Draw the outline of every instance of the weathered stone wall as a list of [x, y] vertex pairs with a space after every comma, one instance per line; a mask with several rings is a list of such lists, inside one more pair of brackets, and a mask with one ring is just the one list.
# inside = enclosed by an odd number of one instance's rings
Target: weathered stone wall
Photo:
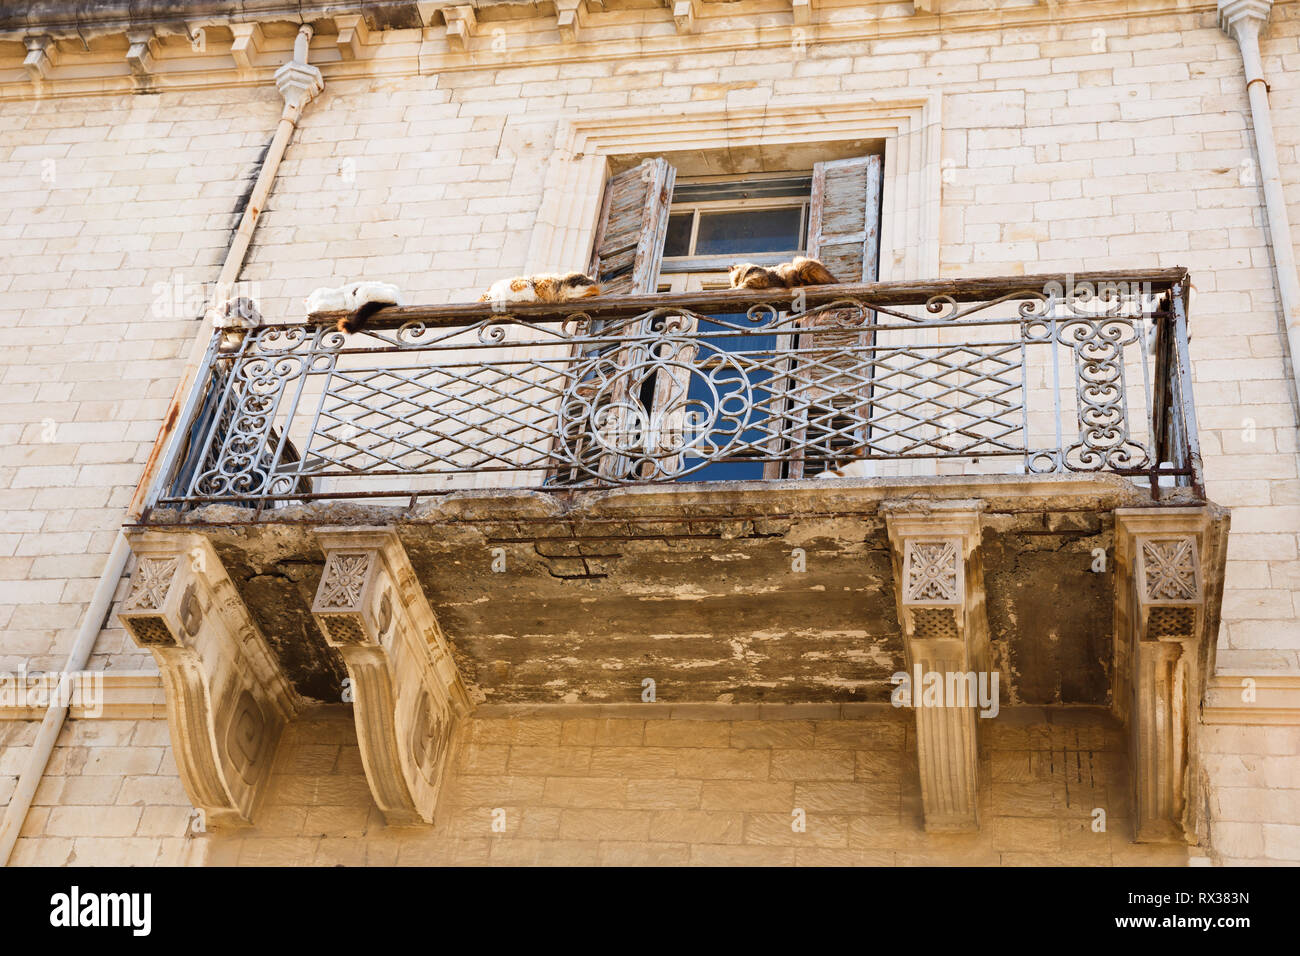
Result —
[[[661, 115], [703, 104], [745, 115], [784, 100], [838, 101], [910, 90], [943, 93], [943, 195], [939, 260], [945, 276], [1183, 264], [1195, 277], [1191, 352], [1210, 496], [1234, 510], [1219, 662], [1287, 673], [1300, 670], [1300, 505], [1296, 429], [1238, 50], [1217, 27], [1211, 7], [1148, 17], [771, 49], [699, 52], [697, 39], [677, 36], [673, 53], [360, 80], [326, 77], [326, 91], [308, 108], [286, 156], [244, 272], [271, 320], [299, 315], [302, 296], [317, 286], [360, 275], [395, 282], [417, 303], [460, 300], [524, 266], [559, 123], [604, 112]], [[197, 330], [199, 285], [214, 280], [282, 103], [270, 85], [232, 84], [215, 90], [0, 101], [0, 225], [0, 545], [0, 671], [61, 667]], [[23, 860], [80, 846], [79, 860], [138, 852], [163, 860], [184, 848], [142, 828], [177, 825], [180, 810], [148, 814], [147, 807], [185, 803], [167, 765], [164, 725], [73, 721], [28, 826], [50, 846], [24, 843]], [[1295, 860], [1300, 803], [1285, 754], [1295, 754], [1295, 729], [1239, 726], [1206, 733], [1216, 844], [1225, 858]], [[582, 811], [628, 810], [654, 834], [656, 812], [737, 813], [740, 847], [769, 825], [748, 816], [775, 811], [704, 805], [705, 783], [681, 806], [570, 807], [542, 802], [548, 782], [542, 780], [530, 837], [462, 837], [487, 859], [541, 850], [549, 818], [557, 854], [607, 852], [567, 833]], [[1280, 153], [1295, 221], [1300, 221], [1300, 23], [1295, 2], [1277, 5], [1263, 46]], [[153, 668], [110, 617], [91, 666], [113, 669]], [[112, 800], [73, 757], [83, 741], [120, 770]], [[0, 796], [7, 796], [24, 750], [14, 743], [0, 753]], [[906, 856], [910, 849], [857, 842], [847, 822], [838, 849]], [[165, 800], [134, 796], [127, 783], [158, 772]], [[1015, 856], [994, 827], [977, 852]], [[663, 841], [691, 861], [704, 856], [684, 839]], [[755, 855], [818, 856], [801, 844]], [[512, 794], [507, 784], [489, 784], [492, 805]], [[31, 736], [22, 724], [6, 722], [0, 732]]]
[[[724, 708], [683, 709], [684, 715], [643, 719], [562, 715], [474, 719], [463, 729], [436, 825], [426, 829], [389, 829], [370, 800], [348, 707], [320, 708], [291, 725], [277, 755], [273, 779], [254, 829], [194, 834], [192, 812], [167, 755], [165, 722], [77, 722], [64, 735], [16, 852], [16, 862], [30, 864], [333, 864], [978, 865], [1176, 865], [1188, 859], [1186, 848], [1132, 845], [1124, 735], [1107, 715], [1090, 710], [1051, 713], [1031, 708], [987, 722], [980, 790], [981, 832], [969, 835], [926, 833], [921, 827], [913, 722], [907, 713], [846, 716], [835, 706], [737, 714], [755, 719], [714, 719]], [[1105, 809], [1105, 832], [1093, 831], [1095, 808]], [[795, 832], [796, 810], [804, 811], [806, 830]]]
[[1300, 730], [1293, 726], [1215, 726], [1202, 729], [1201, 751], [1210, 784], [1209, 798], [1212, 820], [1211, 844], [1217, 857], [1227, 865], [1300, 865], [1300, 744]]
[[[0, 103], [0, 173], [7, 186], [0, 208], [0, 342], [0, 440], [7, 449], [0, 470], [0, 670], [53, 670], [62, 666], [152, 446], [199, 326], [203, 283], [216, 280], [236, 217], [283, 105], [276, 90], [249, 88], [211, 97], [187, 94]], [[95, 667], [153, 667], [150, 655], [137, 651], [112, 619], [98, 646]]]

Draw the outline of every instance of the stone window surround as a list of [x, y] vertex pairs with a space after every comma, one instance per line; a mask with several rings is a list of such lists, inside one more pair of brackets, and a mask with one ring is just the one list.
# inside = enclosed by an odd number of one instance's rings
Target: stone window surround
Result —
[[649, 109], [624, 109], [561, 122], [546, 176], [542, 202], [530, 241], [525, 274], [587, 267], [610, 157], [696, 149], [701, 150], [876, 139], [885, 141], [884, 191], [881, 224], [880, 281], [902, 281], [939, 277], [939, 232], [942, 173], [941, 93], [903, 90], [889, 95], [833, 99], [803, 97], [775, 100], [759, 106], [724, 108], [683, 108], [680, 114], [669, 117]]

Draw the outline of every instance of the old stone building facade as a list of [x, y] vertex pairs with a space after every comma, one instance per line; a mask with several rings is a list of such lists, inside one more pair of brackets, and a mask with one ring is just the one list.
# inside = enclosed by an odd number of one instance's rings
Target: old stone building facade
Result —
[[[900, 0], [574, 0], [499, 2], [142, 3], [5, 5], [0, 13], [0, 663], [0, 849], [10, 864], [1293, 864], [1300, 861], [1300, 463], [1296, 441], [1300, 298], [1288, 213], [1300, 217], [1300, 5], [1268, 0]], [[611, 446], [591, 423], [611, 409], [671, 410], [692, 398], [715, 437], [650, 454], [647, 435]], [[817, 253], [852, 291], [726, 293], [728, 264]], [[347, 338], [304, 312], [311, 291], [363, 278], [396, 285], [404, 303]], [[563, 308], [476, 301], [502, 277], [592, 268], [610, 296]], [[897, 672], [996, 675], [987, 708], [897, 707]], [[1087, 388], [1101, 366], [1125, 375], [1126, 419]], [[721, 391], [745, 380], [745, 411], [720, 449]], [[1113, 292], [1125, 332], [1072, 341], [1065, 330], [1113, 328], [1091, 308]], [[49, 706], [49, 674], [85, 670], [70, 707]], [[871, 469], [824, 481], [815, 474], [864, 449]]]

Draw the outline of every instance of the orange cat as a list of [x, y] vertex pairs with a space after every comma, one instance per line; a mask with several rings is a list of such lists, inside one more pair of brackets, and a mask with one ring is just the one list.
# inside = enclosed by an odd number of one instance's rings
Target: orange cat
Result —
[[795, 257], [792, 262], [769, 268], [747, 263], [732, 265], [729, 275], [731, 288], [766, 289], [835, 284], [839, 281], [817, 260], [804, 257]]

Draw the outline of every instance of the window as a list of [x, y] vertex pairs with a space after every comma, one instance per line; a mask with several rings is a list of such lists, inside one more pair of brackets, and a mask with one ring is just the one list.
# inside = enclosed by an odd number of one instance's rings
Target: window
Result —
[[[785, 173], [729, 179], [714, 177], [679, 182], [672, 198], [658, 290], [674, 292], [725, 289], [729, 284], [728, 269], [737, 261], [773, 266], [805, 253], [812, 175]], [[751, 387], [760, 393], [774, 385], [772, 369], [756, 365], [751, 356], [779, 348], [778, 335], [739, 338], [707, 333], [723, 331], [724, 326], [704, 319], [694, 331], [702, 346], [696, 362], [703, 376], [692, 376], [685, 388], [684, 400], [689, 407], [697, 410], [716, 401], [715, 388], [725, 394], [729, 381], [739, 375], [728, 359], [742, 367]], [[714, 462], [692, 471], [702, 460], [686, 451], [680, 464], [687, 472], [684, 481], [753, 480], [771, 476], [775, 463], [761, 460], [779, 451], [774, 441], [767, 441], [758, 422], [762, 413], [751, 408], [744, 421], [732, 424], [745, 448], [733, 460]], [[744, 325], [744, 314], [726, 314], [713, 317], [724, 323]]]
[[673, 195], [664, 244], [662, 274], [722, 269], [742, 258], [771, 266], [805, 252], [811, 176], [778, 175], [722, 181], [686, 181], [678, 184]]
[[[622, 480], [659, 477], [685, 470], [684, 481], [813, 476], [839, 456], [861, 450], [869, 390], [846, 387], [822, 348], [861, 343], [868, 332], [819, 333], [814, 354], [796, 331], [741, 338], [720, 336], [721, 323], [744, 318], [719, 314], [684, 331], [694, 339], [675, 356], [651, 355], [645, 342], [664, 330], [663, 318], [647, 319], [645, 328], [597, 329], [620, 339], [576, 354], [578, 372], [564, 411], [563, 442], [583, 466], [553, 477], [559, 483], [586, 480], [594, 473]], [[875, 155], [815, 164], [812, 170], [681, 180], [665, 159], [649, 159], [610, 178], [605, 191], [590, 269], [607, 293], [636, 294], [727, 288], [729, 266], [740, 261], [772, 266], [802, 254], [820, 258], [841, 282], [871, 281], [877, 273], [882, 160]], [[743, 420], [731, 420], [743, 447], [732, 460], [705, 463], [664, 443], [687, 407], [718, 400], [716, 388], [729, 375], [745, 374], [751, 390], [770, 392], [768, 401], [752, 405]], [[626, 461], [590, 430], [610, 426], [620, 429], [619, 447], [630, 450]], [[778, 373], [772, 371], [771, 352], [791, 352]], [[713, 380], [709, 386], [683, 368], [694, 368]], [[770, 358], [760, 368], [752, 356], [762, 352]]]

